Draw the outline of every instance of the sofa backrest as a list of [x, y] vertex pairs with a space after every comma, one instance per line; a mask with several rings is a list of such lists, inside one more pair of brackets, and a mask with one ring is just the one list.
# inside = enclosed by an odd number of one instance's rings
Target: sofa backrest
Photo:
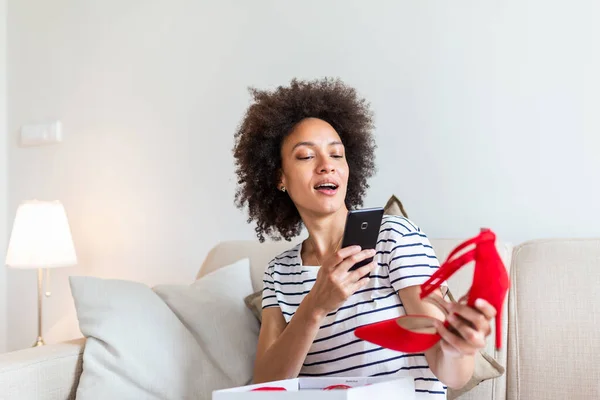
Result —
[[263, 274], [269, 261], [282, 252], [294, 246], [298, 241], [290, 243], [286, 241], [261, 243], [257, 241], [227, 241], [218, 244], [207, 255], [197, 275], [197, 279], [217, 269], [230, 264], [243, 258], [249, 258], [251, 270], [252, 283], [255, 291], [263, 290]]
[[511, 288], [509, 294], [509, 356], [507, 372], [507, 399], [600, 399], [600, 239], [542, 240], [526, 242], [516, 247], [513, 254]]
[[[293, 242], [276, 242], [260, 243], [256, 241], [231, 241], [220, 243], [209, 252], [197, 276], [199, 278], [221, 267], [243, 258], [250, 258], [252, 280], [255, 291], [262, 290], [263, 273], [269, 261], [282, 252], [294, 246], [300, 239]], [[485, 399], [504, 400], [506, 391], [506, 375], [499, 378], [484, 382], [463, 396], [460, 400]], [[471, 285], [473, 273], [473, 264], [464, 267], [448, 280], [450, 289], [457, 299], [468, 291]], [[486, 351], [498, 361], [501, 365], [505, 366], [507, 361], [507, 353], [506, 338], [508, 318], [505, 305], [505, 310], [503, 314], [503, 348], [496, 352], [493, 347], [494, 334], [490, 335], [487, 342]], [[450, 252], [465, 239], [430, 239], [440, 263], [444, 261]], [[510, 244], [497, 241], [497, 248], [507, 268], [510, 266], [512, 249]]]

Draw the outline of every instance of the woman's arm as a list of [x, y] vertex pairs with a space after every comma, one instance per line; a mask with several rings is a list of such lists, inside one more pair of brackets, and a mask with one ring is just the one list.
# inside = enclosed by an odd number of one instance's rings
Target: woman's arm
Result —
[[[491, 331], [489, 320], [493, 318], [494, 310], [492, 306], [484, 302], [479, 309], [474, 309], [463, 304], [444, 302], [446, 310], [449, 314], [456, 313], [462, 317], [455, 320], [451, 317], [449, 322], [460, 334], [460, 336], [445, 329], [441, 323], [435, 325], [443, 339], [425, 352], [425, 356], [432, 371], [440, 381], [450, 388], [457, 389], [463, 387], [472, 376], [474, 368], [474, 356], [478, 350], [485, 346], [485, 337], [489, 335]], [[420, 299], [420, 286], [411, 286], [398, 291], [407, 315], [414, 314], [429, 315], [441, 321], [445, 320], [445, 314], [435, 306]], [[438, 290], [437, 295], [441, 296], [441, 291]]]
[[358, 262], [375, 255], [375, 250], [362, 250], [357, 246], [352, 246], [340, 250], [327, 260], [319, 270], [315, 284], [299, 305], [293, 317], [287, 325], [279, 307], [268, 307], [263, 310], [261, 328], [255, 361], [254, 378], [255, 383], [285, 379], [294, 378], [298, 375], [308, 352], [318, 332], [322, 322], [329, 312], [337, 309], [356, 291], [367, 286], [369, 278], [360, 279], [371, 272], [376, 264], [372, 262], [353, 271], [348, 270]]
[[297, 377], [308, 352], [320, 327], [323, 317], [312, 311], [304, 300], [298, 308], [294, 316], [287, 326], [284, 318], [279, 307], [272, 307], [264, 309], [262, 315], [262, 323], [259, 338], [254, 369], [254, 383], [258, 383], [293, 378]]
[[[293, 378], [298, 376], [303, 363], [321, 324], [323, 317], [311, 311], [304, 301], [299, 307], [294, 317], [287, 326], [281, 311], [278, 307], [265, 308], [262, 314], [262, 323], [259, 338], [254, 369], [254, 383], [258, 383]], [[465, 356], [458, 354], [444, 353], [439, 341], [435, 346], [424, 353], [432, 371], [443, 383], [452, 388], [459, 388], [465, 385], [472, 376], [474, 361], [473, 356]], [[433, 317], [443, 319], [443, 314], [432, 305], [422, 301], [411, 293], [413, 286], [402, 290], [400, 295], [407, 314], [414, 314], [429, 315]], [[418, 303], [413, 300], [415, 296]]]

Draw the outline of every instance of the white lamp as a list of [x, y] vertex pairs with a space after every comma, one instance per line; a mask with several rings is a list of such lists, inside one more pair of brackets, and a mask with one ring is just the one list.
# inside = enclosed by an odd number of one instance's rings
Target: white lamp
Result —
[[77, 259], [69, 225], [64, 207], [59, 201], [43, 201], [34, 200], [24, 202], [18, 207], [7, 251], [6, 264], [10, 267], [28, 269], [38, 268], [38, 338], [33, 346], [44, 346], [42, 335], [42, 292], [43, 268], [50, 268], [71, 266], [77, 264]]

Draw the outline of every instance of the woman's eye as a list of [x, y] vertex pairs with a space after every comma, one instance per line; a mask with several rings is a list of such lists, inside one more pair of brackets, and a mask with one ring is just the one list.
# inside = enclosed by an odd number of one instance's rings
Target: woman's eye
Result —
[[308, 160], [313, 158], [313, 156], [309, 155], [307, 156], [298, 156], [297, 158], [300, 160]]
[[335, 154], [331, 156], [331, 157], [335, 158], [340, 159], [344, 157], [343, 155]]

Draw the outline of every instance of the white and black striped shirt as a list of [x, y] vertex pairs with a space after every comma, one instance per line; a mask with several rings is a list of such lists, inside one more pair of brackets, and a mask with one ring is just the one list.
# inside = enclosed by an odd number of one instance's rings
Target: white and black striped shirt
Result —
[[[304, 362], [299, 376], [376, 376], [391, 375], [415, 377], [416, 391], [430, 394], [432, 398], [446, 398], [446, 387], [433, 375], [423, 354], [408, 354], [386, 349], [359, 339], [352, 332], [359, 326], [406, 315], [397, 292], [402, 288], [424, 283], [440, 265], [427, 237], [414, 223], [403, 217], [386, 215], [383, 219], [376, 248], [375, 261], [378, 265], [371, 274], [369, 285], [353, 294], [337, 311], [331, 313], [325, 318]], [[263, 308], [279, 307], [288, 323], [292, 318], [302, 300], [315, 283], [319, 266], [302, 266], [301, 243], [271, 260], [264, 273]]]

